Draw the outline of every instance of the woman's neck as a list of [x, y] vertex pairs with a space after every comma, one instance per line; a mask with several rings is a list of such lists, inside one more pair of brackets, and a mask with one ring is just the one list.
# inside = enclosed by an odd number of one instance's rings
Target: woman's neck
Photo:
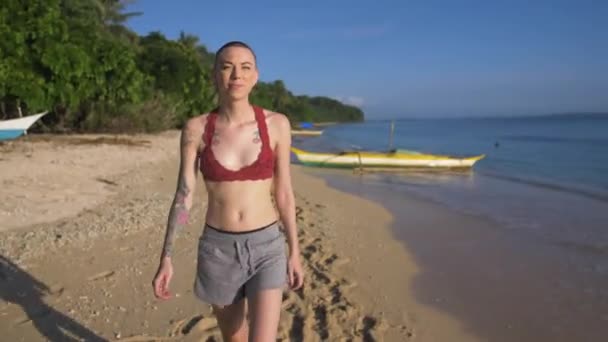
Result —
[[247, 98], [239, 101], [226, 101], [221, 104], [217, 113], [224, 118], [228, 123], [233, 124], [238, 124], [250, 121], [253, 111], [252, 107]]

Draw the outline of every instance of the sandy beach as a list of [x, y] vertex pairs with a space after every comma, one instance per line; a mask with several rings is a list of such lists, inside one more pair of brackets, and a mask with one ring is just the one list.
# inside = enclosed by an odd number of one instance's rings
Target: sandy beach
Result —
[[[192, 293], [197, 238], [200, 234], [205, 204], [204, 185], [200, 181], [197, 198], [188, 230], [180, 234], [174, 263], [176, 271], [172, 284], [173, 299], [162, 302], [154, 299], [150, 284], [156, 268], [168, 210], [176, 181], [178, 132], [169, 132], [156, 136], [111, 136], [29, 137], [3, 144], [0, 165], [3, 187], [0, 210], [2, 217], [0, 247], [2, 266], [0, 277], [0, 332], [9, 341], [80, 340], [161, 341], [166, 340], [202, 341], [221, 340], [217, 326], [208, 306], [196, 300]], [[380, 206], [328, 188], [318, 179], [306, 175], [294, 165], [294, 180], [297, 198], [299, 235], [307, 276], [303, 290], [285, 292], [280, 330], [281, 341], [348, 340], [406, 340], [415, 336], [414, 325], [407, 313], [391, 307], [387, 296], [373, 286], [383, 272], [388, 277], [391, 272], [374, 270], [387, 254], [402, 249], [386, 235], [367, 237], [357, 231], [359, 226], [375, 222], [381, 231], [391, 216]]]
[[[32, 136], [0, 145], [0, 172], [3, 188], [0, 197], [0, 258], [0, 331], [5, 341], [222, 341], [209, 307], [192, 295], [198, 238], [202, 232], [206, 195], [200, 178], [189, 227], [177, 237], [171, 301], [156, 301], [151, 288], [176, 180], [178, 131], [154, 135], [128, 136]], [[585, 311], [573, 306], [564, 314], [562, 308], [534, 304], [539, 292], [556, 299], [564, 294], [544, 289], [543, 279], [554, 276], [550, 262], [535, 264], [515, 247], [521, 244], [490, 228], [495, 224], [481, 218], [459, 214], [415, 197], [392, 197], [362, 189], [342, 187], [330, 178], [349, 178], [341, 171], [323, 171], [326, 177], [298, 165], [292, 165], [294, 188], [296, 193], [298, 230], [307, 276], [302, 290], [285, 292], [279, 337], [281, 341], [513, 341], [570, 340], [586, 336], [599, 336], [604, 317], [575, 317]], [[589, 297], [566, 297], [566, 301], [586, 303]], [[552, 327], [544, 329], [544, 318], [555, 319]], [[530, 275], [539, 269], [546, 270], [535, 278]], [[570, 327], [561, 326], [565, 314], [567, 321]], [[364, 191], [366, 196], [356, 196], [357, 191]]]

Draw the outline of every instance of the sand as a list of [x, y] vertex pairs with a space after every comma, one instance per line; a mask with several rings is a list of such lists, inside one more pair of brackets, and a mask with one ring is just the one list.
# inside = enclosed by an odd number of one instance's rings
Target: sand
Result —
[[[0, 171], [3, 188], [0, 198], [2, 217], [0, 247], [2, 262], [0, 277], [0, 332], [4, 339], [12, 341], [114, 340], [131, 341], [150, 341], [173, 340], [196, 341], [221, 340], [217, 326], [208, 306], [194, 299], [192, 292], [197, 242], [206, 205], [203, 184], [199, 182], [191, 223], [178, 239], [174, 263], [175, 273], [171, 288], [175, 297], [168, 301], [157, 301], [152, 294], [151, 281], [155, 273], [168, 210], [174, 192], [177, 166], [178, 131], [152, 136], [92, 136], [30, 137], [1, 145]], [[330, 189], [294, 166], [294, 184], [296, 191], [299, 237], [307, 276], [302, 290], [285, 292], [279, 338], [284, 341], [353, 340], [371, 341], [384, 340], [403, 341], [415, 337], [415, 328], [408, 314], [392, 310], [380, 291], [363, 284], [381, 272], [374, 270], [385, 254], [399, 248], [388, 236], [370, 240], [374, 247], [383, 242], [388, 249], [369, 249], [362, 233], [352, 234], [358, 228], [354, 221], [361, 215], [360, 222], [377, 217], [379, 230], [391, 217], [382, 207]], [[356, 215], [345, 216], [334, 206], [348, 198], [359, 201]]]
[[32, 135], [16, 140], [0, 143], [0, 170], [2, 191], [0, 209], [0, 231], [29, 226], [40, 223], [53, 221], [70, 216], [100, 204], [110, 195], [123, 189], [125, 185], [118, 185], [114, 179], [130, 172], [139, 172], [166, 158], [177, 148], [174, 131], [152, 137], [138, 136], [112, 136], [106, 135], [72, 136]]

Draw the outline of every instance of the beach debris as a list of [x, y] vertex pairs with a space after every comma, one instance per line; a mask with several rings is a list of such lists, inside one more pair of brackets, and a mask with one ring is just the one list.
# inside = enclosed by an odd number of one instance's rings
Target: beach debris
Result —
[[53, 296], [58, 297], [62, 295], [65, 290], [65, 288], [60, 284], [57, 284], [50, 286], [48, 290], [48, 294]]
[[113, 186], [118, 186], [119, 184], [110, 180], [105, 179], [100, 177], [96, 178], [97, 181]]
[[100, 279], [104, 279], [112, 277], [115, 273], [114, 271], [105, 271], [100, 273], [99, 273], [88, 278], [86, 279], [89, 281], [95, 281]]
[[22, 318], [18, 320], [16, 320], [18, 321], [14, 324], [20, 326], [25, 324], [33, 322], [32, 321], [32, 319], [28, 318]]
[[155, 336], [139, 335], [135, 335], [130, 337], [120, 338], [121, 337], [116, 338], [115, 342], [151, 342], [170, 341], [177, 340], [181, 340], [181, 337], [177, 337]]
[[29, 323], [36, 320], [47, 316], [51, 314], [51, 310], [48, 306], [44, 306], [39, 308], [38, 308], [32, 312], [28, 313], [28, 316], [24, 317], [23, 316], [15, 320], [15, 324], [17, 325], [21, 325]]

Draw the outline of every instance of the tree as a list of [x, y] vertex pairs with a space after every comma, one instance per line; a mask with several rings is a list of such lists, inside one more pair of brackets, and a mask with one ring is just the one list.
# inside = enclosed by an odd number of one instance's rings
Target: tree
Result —
[[[188, 118], [215, 107], [216, 95], [212, 80], [212, 72], [215, 55], [204, 46], [196, 35], [181, 32], [179, 39], [171, 40], [156, 31], [141, 38], [124, 25], [127, 20], [142, 13], [126, 12], [128, 1], [112, 0], [5, 0], [0, 3], [0, 109], [3, 119], [18, 116], [23, 112], [51, 111], [43, 120], [50, 129], [65, 131], [137, 130], [154, 131], [169, 128], [180, 128]], [[286, 113], [292, 122], [324, 120], [362, 120], [363, 114], [358, 108], [343, 105], [337, 101], [322, 97], [294, 96], [282, 80], [258, 82], [251, 96], [252, 102], [264, 107]]]

